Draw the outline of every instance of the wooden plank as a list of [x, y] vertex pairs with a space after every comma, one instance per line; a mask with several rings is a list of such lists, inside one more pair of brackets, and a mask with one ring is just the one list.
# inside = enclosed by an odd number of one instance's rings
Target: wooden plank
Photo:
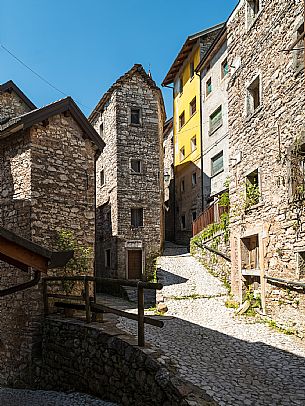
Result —
[[84, 300], [83, 296], [79, 295], [80, 296], [74, 295], [67, 295], [61, 294], [49, 293], [48, 292], [47, 297], [52, 298], [62, 299], [71, 300], [80, 300], [84, 301]]
[[48, 267], [48, 259], [43, 257], [38, 254], [36, 254], [25, 248], [20, 246], [13, 242], [9, 241], [2, 237], [0, 237], [0, 253], [12, 259], [13, 260], [26, 265], [35, 269], [42, 272], [46, 272]]
[[140, 347], [144, 347], [145, 345], [145, 340], [144, 321], [144, 289], [140, 287], [138, 289], [138, 346]]

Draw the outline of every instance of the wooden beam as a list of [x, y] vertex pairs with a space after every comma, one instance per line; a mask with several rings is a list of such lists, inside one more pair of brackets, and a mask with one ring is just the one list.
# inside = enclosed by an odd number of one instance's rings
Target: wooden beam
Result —
[[27, 249], [17, 244], [2, 237], [0, 237], [0, 253], [5, 256], [11, 258], [11, 260], [25, 265], [33, 268], [41, 272], [46, 273], [48, 266], [49, 259], [43, 257], [38, 254], [34, 253]]

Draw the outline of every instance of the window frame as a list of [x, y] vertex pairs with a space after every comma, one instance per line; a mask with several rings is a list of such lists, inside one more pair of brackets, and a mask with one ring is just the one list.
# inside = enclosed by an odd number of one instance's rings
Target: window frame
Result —
[[185, 110], [183, 110], [183, 111], [179, 116], [179, 130], [184, 126], [186, 122], [185, 119]]
[[[211, 158], [211, 177], [212, 177], [216, 176], [224, 171], [224, 157], [223, 150], [222, 150]], [[215, 170], [214, 165], [218, 158], [222, 158], [222, 165], [220, 169]]]
[[[189, 104], [190, 112], [190, 119], [197, 111], [197, 104], [196, 95], [191, 101]], [[195, 105], [195, 109], [193, 112], [193, 108]]]
[[[221, 79], [224, 79], [229, 73], [229, 68], [228, 59], [227, 57], [222, 61], [221, 66]], [[227, 71], [225, 70], [225, 66], [227, 67]]]
[[[130, 107], [129, 118], [129, 123], [131, 126], [135, 126], [138, 127], [142, 125], [142, 109], [140, 107], [134, 106], [132, 107]], [[132, 119], [133, 115], [133, 111], [137, 111], [138, 113], [138, 122], [133, 122]]]
[[[217, 131], [223, 124], [223, 114], [222, 105], [221, 105], [216, 109], [215, 109], [211, 115], [209, 117], [209, 135], [210, 135]], [[220, 116], [217, 120], [213, 121], [219, 114]]]
[[143, 228], [144, 226], [144, 211], [143, 207], [134, 207], [130, 209], [131, 223], [131, 228], [135, 229], [138, 228]]
[[[135, 158], [131, 158], [130, 157], [129, 164], [130, 173], [135, 175], [139, 175], [143, 173], [143, 163], [141, 159]], [[138, 161], [140, 165], [139, 164], [140, 169], [139, 171], [135, 171], [132, 167], [132, 164], [134, 161]]]
[[[111, 250], [112, 249], [108, 248], [104, 250], [105, 258], [105, 268], [106, 268], [110, 269], [112, 264], [110, 263], [112, 262], [111, 259]], [[109, 253], [109, 258], [108, 258], [107, 254]], [[109, 259], [109, 261], [107, 260]]]
[[182, 146], [180, 149], [180, 162], [181, 162], [186, 158], [185, 153], [185, 146]]
[[207, 78], [206, 85], [206, 97], [208, 97], [212, 92], [212, 79], [210, 76], [208, 80]]
[[[105, 185], [106, 183], [105, 170], [103, 167], [100, 171], [100, 175], [99, 173], [100, 179], [100, 187], [106, 186]], [[103, 183], [102, 181], [103, 179]]]
[[[245, 10], [246, 14], [246, 26], [248, 31], [250, 30], [255, 23], [261, 13], [262, 9], [262, 4], [261, 0], [246, 0], [246, 6]], [[253, 7], [250, 5], [253, 4], [255, 5], [257, 2], [258, 6], [257, 12], [255, 12]]]
[[195, 172], [193, 172], [191, 176], [192, 187], [194, 188], [197, 184], [197, 173]]
[[[197, 149], [197, 136], [195, 135], [191, 138], [190, 142], [191, 150], [191, 152], [195, 152]], [[195, 143], [194, 141], [195, 139]]]
[[[246, 94], [246, 114], [247, 116], [251, 116], [255, 113], [261, 108], [262, 104], [262, 84], [261, 75], [257, 74], [251, 82], [247, 85]], [[258, 103], [257, 106], [255, 102], [256, 98], [254, 92], [257, 88], [258, 94]], [[257, 82], [257, 85], [254, 84]]]

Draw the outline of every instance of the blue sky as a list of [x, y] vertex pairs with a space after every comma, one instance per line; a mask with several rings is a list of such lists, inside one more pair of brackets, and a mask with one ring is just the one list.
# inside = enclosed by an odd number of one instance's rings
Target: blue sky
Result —
[[[66, 94], [71, 95], [79, 104], [87, 116], [103, 94], [117, 78], [130, 69], [134, 63], [141, 63], [147, 71], [151, 65], [152, 76], [159, 86], [187, 36], [213, 25], [226, 20], [236, 5], [237, 0], [220, 0], [195, 2], [191, 3], [180, 0], [155, 0], [151, 1], [121, 0], [73, 0], [14, 0], [8, 1], [0, 0], [0, 13], [1, 17], [0, 36], [1, 43], [32, 68]], [[64, 96], [36, 77], [0, 48], [0, 83], [12, 79], [37, 106], [47, 104]], [[163, 91], [168, 116], [172, 115], [172, 96], [170, 88]]]

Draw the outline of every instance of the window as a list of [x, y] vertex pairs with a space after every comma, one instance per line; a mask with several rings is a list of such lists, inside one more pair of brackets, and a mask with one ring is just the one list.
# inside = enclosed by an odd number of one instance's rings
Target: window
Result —
[[217, 130], [220, 126], [222, 126], [223, 121], [222, 120], [222, 106], [219, 106], [210, 116], [210, 120], [209, 118], [210, 124], [210, 134]]
[[131, 124], [138, 125], [140, 124], [140, 109], [138, 108], [132, 108], [131, 111], [131, 115], [130, 120]]
[[247, 24], [248, 28], [250, 28], [254, 22], [260, 11], [260, 0], [247, 0]]
[[185, 190], [185, 183], [184, 178], [182, 181], [181, 179], [180, 188], [181, 193], [183, 193]]
[[104, 170], [101, 170], [100, 173], [100, 186], [104, 186], [105, 184], [105, 174]]
[[192, 137], [190, 142], [191, 144], [191, 151], [194, 152], [197, 148], [197, 142], [196, 135]]
[[197, 215], [196, 211], [192, 211], [192, 220], [195, 221], [197, 217]]
[[106, 249], [105, 252], [105, 267], [107, 268], [111, 268], [111, 251], [110, 249]]
[[131, 159], [130, 162], [130, 168], [132, 173], [142, 173], [142, 161], [138, 159]]
[[180, 161], [183, 161], [185, 158], [185, 147], [182, 147], [180, 150]]
[[192, 101], [190, 103], [190, 116], [194, 115], [196, 112], [196, 97], [194, 97]]
[[131, 209], [131, 226], [134, 228], [143, 227], [143, 208], [135, 208]]
[[197, 175], [195, 171], [192, 175], [192, 187], [194, 187], [197, 183]]
[[292, 200], [297, 201], [304, 200], [305, 194], [305, 145], [302, 138], [299, 138], [296, 147], [291, 151], [290, 158], [290, 193]]
[[254, 270], [258, 270], [259, 268], [259, 242], [258, 235], [256, 234], [251, 236], [243, 238], [242, 239], [241, 255], [242, 257], [242, 269], [246, 270], [247, 271]]
[[208, 96], [212, 91], [212, 82], [210, 77], [206, 83], [206, 96]]
[[181, 230], [185, 230], [186, 228], [186, 217], [187, 216], [183, 215], [181, 217]]
[[190, 64], [190, 78], [193, 78], [194, 76], [194, 62], [193, 60]]
[[183, 79], [181, 78], [179, 78], [178, 88], [180, 95], [183, 91]]
[[293, 57], [294, 67], [297, 72], [298, 72], [304, 68], [304, 40], [303, 35], [304, 37], [304, 23], [302, 23], [298, 28], [296, 34], [296, 41], [299, 37], [300, 39], [293, 47]]
[[222, 62], [221, 67], [221, 78], [224, 78], [229, 72], [229, 67], [228, 63], [227, 58]]
[[220, 152], [220, 153], [215, 156], [211, 159], [211, 176], [214, 176], [218, 174], [223, 171], [223, 151]]
[[185, 112], [183, 111], [181, 115], [179, 117], [179, 127], [180, 129], [184, 126], [185, 122]]
[[259, 174], [258, 169], [256, 169], [248, 175], [246, 177], [246, 196], [245, 209], [247, 209], [254, 205], [258, 204], [260, 199], [259, 178]]
[[256, 109], [260, 106], [261, 102], [260, 87], [260, 77], [258, 76], [250, 85], [247, 89], [247, 113], [250, 114], [254, 113]]
[[101, 137], [103, 136], [103, 123], [101, 123], [99, 128], [99, 132]]

